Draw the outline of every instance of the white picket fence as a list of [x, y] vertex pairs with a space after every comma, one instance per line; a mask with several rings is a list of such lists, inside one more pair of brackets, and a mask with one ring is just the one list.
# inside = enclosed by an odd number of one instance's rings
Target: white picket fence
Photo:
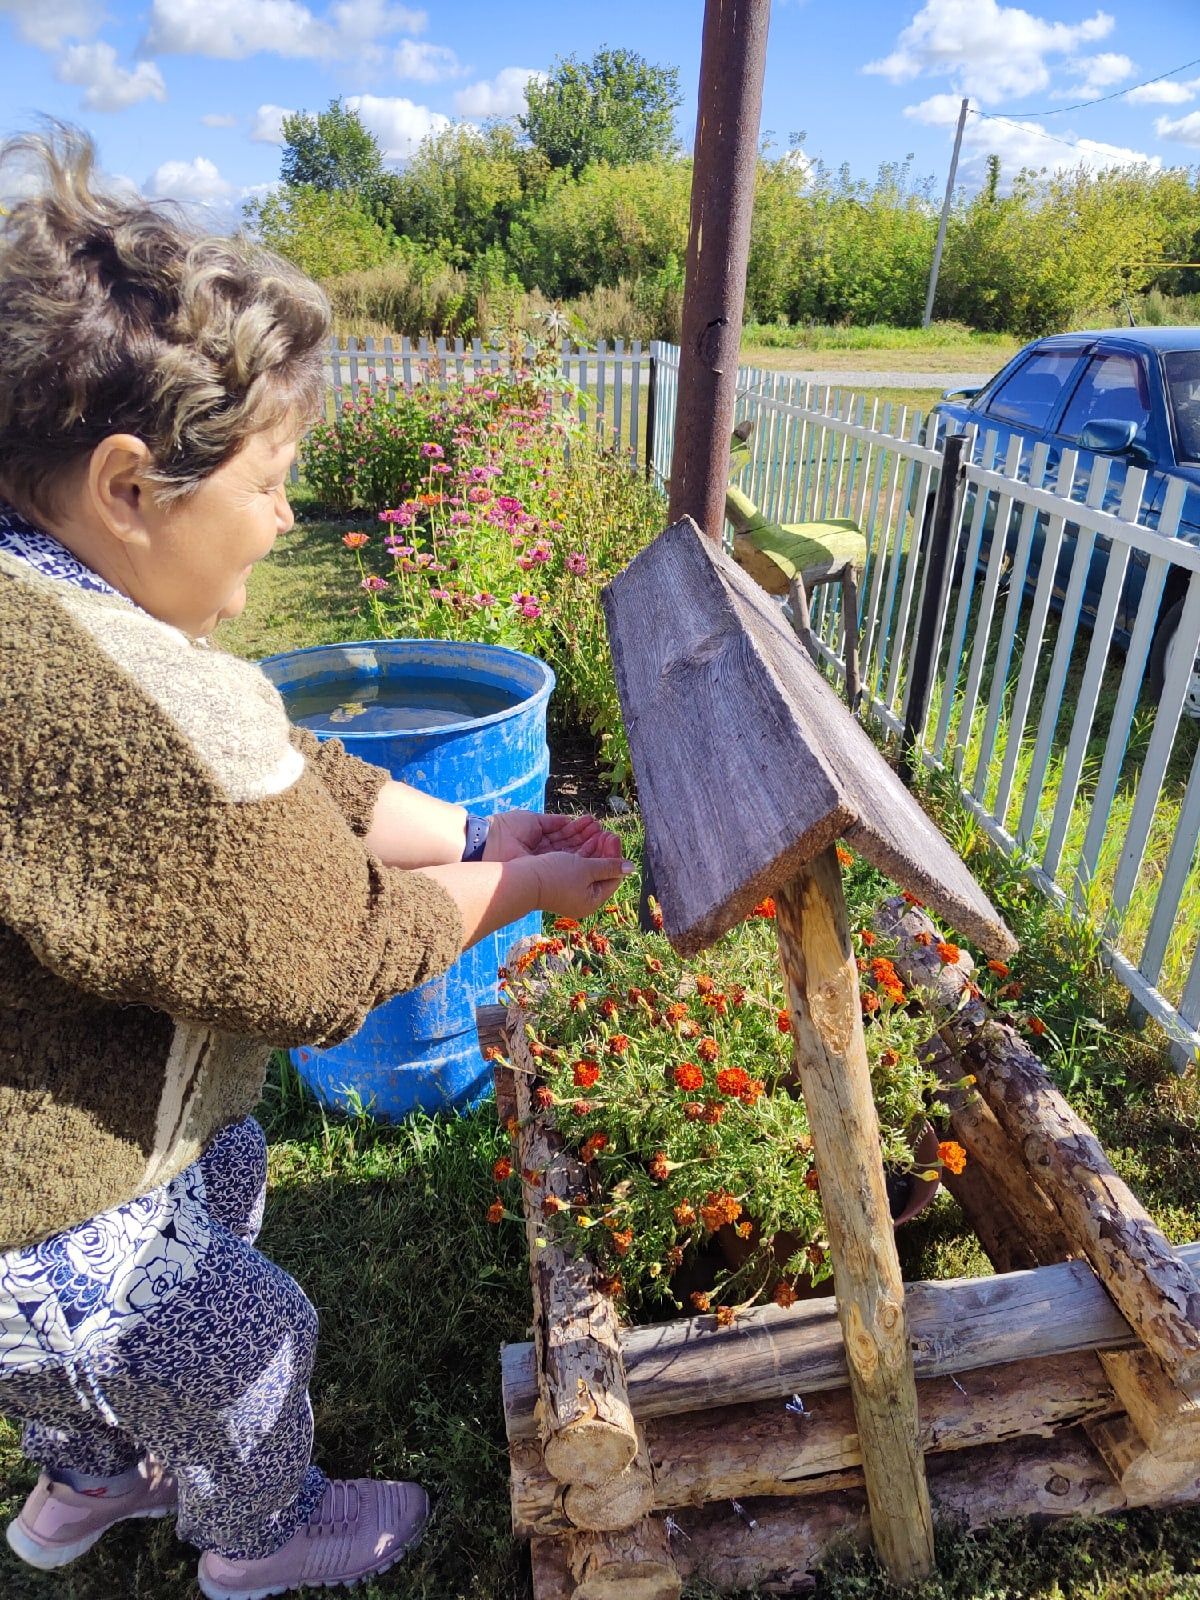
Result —
[[[938, 622], [933, 701], [921, 735], [925, 760], [953, 778], [969, 810], [996, 845], [1022, 859], [1039, 885], [1061, 903], [1075, 905], [1105, 929], [1105, 959], [1141, 1008], [1169, 1030], [1180, 1065], [1200, 1052], [1200, 724], [1182, 714], [1200, 638], [1200, 549], [1174, 537], [1183, 503], [1182, 485], [1173, 485], [1161, 507], [1148, 503], [1145, 472], [1133, 468], [1110, 490], [1113, 463], [1101, 456], [1083, 473], [1075, 452], [1065, 451], [1047, 483], [1047, 450], [1013, 443], [1000, 463], [995, 434], [970, 440], [951, 559], [974, 574], [987, 527], [994, 529], [981, 581], [951, 583]], [[927, 580], [928, 509], [940, 478], [943, 455], [923, 414], [772, 373], [741, 369], [737, 415], [754, 421], [752, 462], [738, 482], [771, 519], [783, 522], [852, 517], [867, 536], [869, 555], [862, 588], [860, 655], [867, 702], [886, 728], [900, 733], [921, 597]], [[650, 347], [657, 373], [652, 468], [661, 483], [669, 477], [678, 381], [678, 349], [658, 342]], [[1160, 695], [1147, 691], [1147, 665], [1163, 593], [1185, 597], [1178, 641]], [[812, 617], [831, 671], [844, 674], [839, 591], [825, 585], [817, 590]], [[1145, 559], [1142, 590], [1124, 655], [1111, 647], [1130, 561]], [[1096, 545], [1108, 550], [1107, 569], [1090, 630], [1080, 621], [1089, 566]], [[1031, 600], [1023, 592], [1035, 535], [1045, 539]], [[1054, 593], [1059, 552], [1075, 547], [1064, 591]]]

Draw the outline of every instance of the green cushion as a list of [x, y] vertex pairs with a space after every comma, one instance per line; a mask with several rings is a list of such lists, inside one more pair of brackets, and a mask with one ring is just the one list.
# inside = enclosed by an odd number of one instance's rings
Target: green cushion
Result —
[[746, 536], [756, 548], [778, 566], [788, 580], [811, 568], [837, 563], [848, 563], [861, 569], [866, 563], [866, 538], [853, 519], [830, 519], [785, 525], [765, 522], [746, 530]]

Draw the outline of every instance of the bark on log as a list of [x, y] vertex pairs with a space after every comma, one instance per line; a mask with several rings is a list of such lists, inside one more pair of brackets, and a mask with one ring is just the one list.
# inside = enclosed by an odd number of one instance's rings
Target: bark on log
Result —
[[[759, 1586], [769, 1592], [794, 1592], [813, 1585], [814, 1575], [832, 1540], [843, 1537], [866, 1541], [868, 1525], [864, 1495], [852, 1489], [822, 1495], [818, 1500], [763, 1500], [743, 1502], [741, 1517], [728, 1506], [683, 1509], [672, 1518], [671, 1549], [683, 1577], [706, 1579], [720, 1592], [739, 1593]], [[1160, 1492], [1136, 1503], [1124, 1494], [1078, 1429], [1045, 1441], [1015, 1442], [940, 1458], [930, 1463], [929, 1485], [935, 1513], [971, 1527], [1011, 1517], [1097, 1516], [1126, 1509], [1135, 1503], [1165, 1507], [1190, 1503], [1198, 1497], [1196, 1484]]]
[[505, 1027], [510, 1008], [500, 1004], [486, 1004], [475, 1007], [475, 1025], [481, 1051], [485, 1051], [490, 1049], [504, 1051], [507, 1047]]
[[572, 1600], [574, 1585], [567, 1563], [565, 1543], [561, 1539], [535, 1538], [531, 1545], [531, 1571], [533, 1600]]
[[633, 1526], [654, 1509], [653, 1473], [645, 1437], [639, 1428], [639, 1455], [619, 1476], [599, 1486], [573, 1485], [565, 1487], [546, 1470], [540, 1443], [524, 1440], [510, 1446], [510, 1495], [514, 1535], [520, 1539], [578, 1531], [612, 1532]]
[[571, 1536], [567, 1542], [567, 1563], [575, 1582], [572, 1600], [678, 1600], [682, 1585], [662, 1520], [652, 1517], [621, 1533], [582, 1533]]
[[1070, 1240], [1087, 1257], [1140, 1340], [1160, 1359], [1176, 1383], [1188, 1393], [1200, 1393], [1200, 1284], [1125, 1183], [1116, 1175], [1095, 1135], [1055, 1089], [1037, 1059], [1012, 1029], [992, 1022], [967, 1048], [966, 1054], [977, 1076], [979, 1089], [1011, 1139], [1017, 1143], [1040, 1188], [1057, 1207]]
[[[721, 1408], [653, 1422], [646, 1427], [652, 1472], [651, 1499], [641, 1512], [761, 1496], [799, 1497], [820, 1494], [835, 1473], [842, 1488], [862, 1479], [853, 1471], [862, 1461], [851, 1399], [846, 1390], [810, 1397], [803, 1418], [788, 1411], [782, 1401]], [[1070, 1423], [1113, 1415], [1118, 1405], [1095, 1355], [1086, 1353], [980, 1370], [959, 1381], [940, 1379], [918, 1383], [919, 1445], [928, 1454], [1001, 1443], [1024, 1436], [1048, 1436]], [[527, 1443], [512, 1447], [512, 1501], [517, 1534], [557, 1535], [579, 1524], [568, 1493], [545, 1471], [537, 1445]]]
[[[800, 1302], [787, 1310], [772, 1306], [754, 1308], [724, 1330], [709, 1315], [623, 1330], [620, 1341], [629, 1401], [639, 1421], [741, 1402], [780, 1399], [797, 1390], [802, 1396], [847, 1386], [848, 1373], [834, 1299]], [[1075, 1261], [1000, 1276], [910, 1283], [905, 1287], [909, 1326], [917, 1378], [948, 1376], [1008, 1362], [1024, 1362], [1073, 1351], [1127, 1349], [1138, 1344], [1134, 1334], [1086, 1262]], [[502, 1383], [509, 1441], [535, 1437], [538, 1391], [533, 1345], [509, 1344], [502, 1349]], [[1185, 1264], [1200, 1268], [1200, 1244], [1187, 1245], [1179, 1252]]]
[[897, 1583], [913, 1583], [932, 1571], [934, 1557], [932, 1521], [917, 1431], [916, 1387], [906, 1325], [904, 1290], [884, 1182], [879, 1130], [864, 1039], [859, 984], [836, 853], [830, 846], [779, 890], [776, 928], [792, 1018], [795, 1078], [805, 1097], [830, 1248], [875, 1544], [883, 1564]]
[[523, 1014], [515, 1010], [506, 1027], [508, 1055], [513, 1066], [518, 1115], [522, 1124], [519, 1136], [521, 1168], [543, 1174], [541, 1186], [522, 1185], [531, 1280], [540, 1428], [547, 1468], [561, 1483], [599, 1485], [617, 1476], [637, 1455], [637, 1436], [627, 1394], [616, 1314], [611, 1300], [599, 1291], [597, 1272], [585, 1258], [571, 1256], [555, 1239], [542, 1205], [549, 1195], [564, 1203], [586, 1183], [584, 1170], [542, 1114], [534, 1116], [531, 1099], [536, 1065], [529, 1051]]

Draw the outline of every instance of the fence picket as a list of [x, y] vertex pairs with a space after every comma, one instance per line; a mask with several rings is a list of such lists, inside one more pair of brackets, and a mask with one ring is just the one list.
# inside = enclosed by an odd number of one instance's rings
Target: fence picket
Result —
[[639, 458], [640, 395], [643, 349], [641, 340], [634, 340], [631, 349], [631, 358], [629, 447], [632, 467], [636, 470]]
[[1200, 834], [1200, 743], [1198, 743], [1153, 913], [1138, 964], [1140, 970], [1149, 982], [1157, 983], [1173, 930]]
[[353, 397], [357, 398], [359, 386], [358, 353], [358, 342], [356, 336], [347, 336], [347, 348], [349, 367], [349, 384]]
[[[992, 498], [987, 491], [977, 490], [964, 554], [963, 575], [944, 677], [940, 711], [932, 752], [940, 760], [943, 754], [954, 704], [954, 694], [974, 595], [975, 579], [985, 519]], [[989, 429], [981, 443], [974, 441], [983, 465], [990, 466], [995, 462], [999, 447], [998, 433]], [[961, 541], [961, 516], [959, 535], [947, 557], [952, 573], [956, 568], [958, 548]], [[935, 663], [939, 660], [941, 637], [935, 639], [933, 658]], [[926, 581], [932, 581], [941, 575], [931, 573]], [[970, 484], [970, 465], [965, 476]]]

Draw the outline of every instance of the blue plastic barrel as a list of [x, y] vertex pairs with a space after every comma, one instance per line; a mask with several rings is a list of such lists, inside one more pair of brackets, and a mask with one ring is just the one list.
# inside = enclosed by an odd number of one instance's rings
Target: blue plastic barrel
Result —
[[[403, 639], [316, 647], [266, 658], [261, 665], [291, 709], [323, 685], [350, 675], [370, 691], [371, 680], [428, 679], [509, 702], [502, 710], [467, 721], [417, 729], [356, 732], [356, 719], [306, 723], [319, 738], [340, 738], [349, 752], [386, 769], [397, 779], [483, 815], [509, 809], [542, 810], [549, 767], [545, 714], [555, 675], [542, 661], [518, 651], [490, 645], [435, 640]], [[417, 1109], [466, 1108], [490, 1089], [490, 1068], [480, 1055], [474, 1022], [475, 1006], [498, 999], [498, 969], [515, 939], [540, 932], [541, 918], [536, 913], [493, 934], [468, 950], [442, 977], [375, 1009], [352, 1039], [328, 1049], [306, 1048], [291, 1052], [298, 1071], [325, 1104], [345, 1106], [357, 1099], [376, 1116], [396, 1120]]]

